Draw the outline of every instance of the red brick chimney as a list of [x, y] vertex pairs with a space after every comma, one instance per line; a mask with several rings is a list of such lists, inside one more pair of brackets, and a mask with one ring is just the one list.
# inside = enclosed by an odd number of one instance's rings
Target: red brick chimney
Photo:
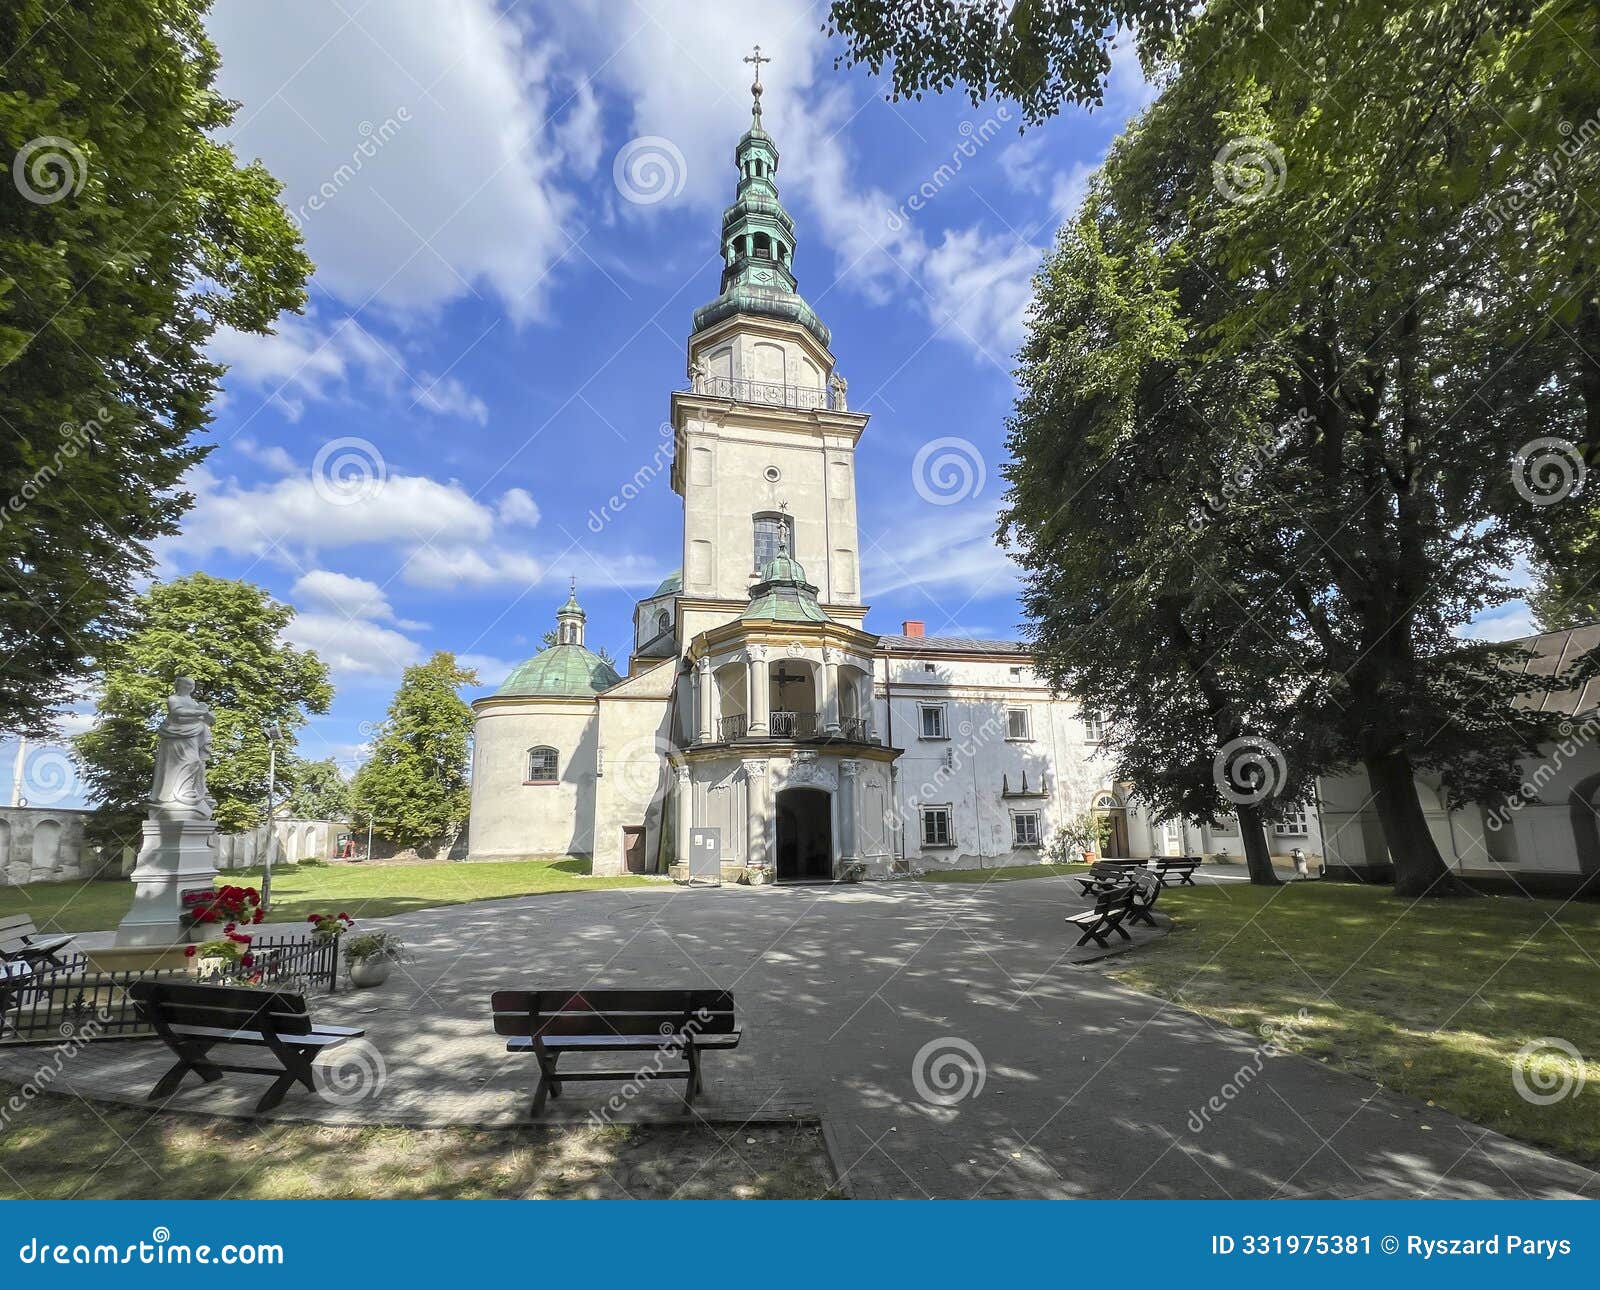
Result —
[[920, 620], [904, 620], [902, 626], [902, 634], [907, 637], [920, 638], [925, 635], [925, 622]]

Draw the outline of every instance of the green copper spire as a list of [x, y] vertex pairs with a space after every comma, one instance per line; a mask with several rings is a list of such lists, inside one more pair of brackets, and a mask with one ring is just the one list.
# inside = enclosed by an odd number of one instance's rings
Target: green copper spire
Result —
[[771, 60], [760, 53], [759, 44], [745, 61], [755, 63], [751, 127], [737, 143], [735, 161], [739, 176], [735, 201], [723, 214], [721, 236], [723, 263], [719, 298], [695, 311], [693, 328], [696, 333], [734, 314], [745, 313], [781, 318], [804, 325], [825, 348], [831, 341], [830, 331], [799, 295], [791, 266], [796, 237], [793, 220], [782, 204], [774, 181], [779, 159], [777, 147], [762, 125], [760, 65]]

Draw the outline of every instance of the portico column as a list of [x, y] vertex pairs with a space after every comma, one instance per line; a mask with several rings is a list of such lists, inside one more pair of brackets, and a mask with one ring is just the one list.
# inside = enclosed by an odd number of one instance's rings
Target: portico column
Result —
[[696, 705], [698, 717], [697, 728], [697, 743], [709, 743], [713, 737], [712, 693], [713, 681], [709, 657], [703, 657], [697, 661], [694, 678]]
[[768, 826], [771, 810], [769, 793], [768, 764], [763, 758], [743, 762], [746, 778], [747, 820], [746, 866], [770, 864], [767, 844]]
[[840, 711], [838, 687], [839, 650], [826, 646], [823, 650], [823, 690], [822, 695], [823, 721], [826, 733], [837, 735], [840, 731]]
[[687, 864], [690, 858], [691, 842], [691, 829], [693, 825], [693, 789], [690, 767], [686, 764], [675, 767], [676, 800], [675, 833], [675, 860], [679, 863]]
[[860, 795], [858, 789], [861, 762], [855, 759], [844, 759], [839, 763], [841, 772], [840, 793], [841, 861], [855, 860], [859, 855], [859, 832], [857, 816]]
[[754, 644], [746, 650], [748, 693], [749, 732], [753, 735], [767, 735], [769, 726], [769, 680], [766, 663], [767, 648]]

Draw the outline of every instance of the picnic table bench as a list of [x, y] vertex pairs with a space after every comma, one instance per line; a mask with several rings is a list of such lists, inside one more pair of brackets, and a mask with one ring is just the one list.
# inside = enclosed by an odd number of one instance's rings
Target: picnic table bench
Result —
[[1193, 876], [1201, 861], [1200, 857], [1166, 857], [1153, 860], [1152, 865], [1164, 888], [1172, 878], [1182, 885], [1196, 885]]
[[1121, 925], [1133, 911], [1136, 889], [1131, 885], [1108, 889], [1098, 894], [1093, 909], [1067, 916], [1064, 920], [1079, 927], [1083, 931], [1074, 948], [1080, 947], [1093, 940], [1102, 948], [1109, 948], [1109, 936], [1114, 933], [1127, 942], [1133, 938]]
[[[491, 996], [495, 1033], [507, 1037], [507, 1052], [534, 1054], [540, 1072], [529, 1114], [539, 1117], [548, 1096], [560, 1096], [567, 1081], [631, 1081], [637, 1079], [684, 1079], [684, 1103], [692, 1109], [696, 1093], [702, 1091], [701, 1052], [710, 1049], [736, 1048], [742, 1032], [735, 1022], [733, 995], [720, 989], [499, 990]], [[684, 1067], [647, 1066], [643, 1069], [557, 1071], [561, 1056], [571, 1053], [648, 1052], [685, 1061]]]
[[[167, 981], [137, 981], [127, 988], [138, 1010], [179, 1059], [153, 1087], [146, 1100], [155, 1101], [171, 1096], [191, 1070], [208, 1083], [220, 1080], [224, 1072], [276, 1076], [254, 1108], [257, 1113], [276, 1107], [296, 1081], [315, 1092], [311, 1062], [318, 1054], [365, 1033], [363, 1029], [316, 1024], [309, 1015], [303, 996], [251, 988]], [[218, 1046], [261, 1048], [277, 1062], [275, 1066], [222, 1064], [207, 1055]]]
[[1084, 895], [1094, 894], [1109, 888], [1126, 885], [1129, 876], [1137, 862], [1114, 862], [1097, 861], [1086, 873], [1075, 877]]
[[22, 914], [0, 917], [0, 962], [26, 964], [32, 969], [43, 963], [64, 967], [70, 966], [69, 962], [61, 957], [61, 952], [76, 939], [70, 934], [40, 934], [30, 916]]

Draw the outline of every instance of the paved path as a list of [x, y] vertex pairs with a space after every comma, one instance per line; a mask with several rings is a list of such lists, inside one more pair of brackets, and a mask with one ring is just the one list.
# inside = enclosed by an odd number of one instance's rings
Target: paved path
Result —
[[[487, 1026], [487, 995], [498, 985], [708, 984], [734, 989], [746, 1032], [741, 1049], [709, 1058], [700, 1114], [715, 1122], [821, 1116], [851, 1191], [858, 1196], [984, 1196], [1081, 1197], [1600, 1196], [1596, 1174], [1293, 1055], [1263, 1059], [1253, 1038], [1116, 984], [1095, 967], [1065, 963], [1063, 915], [1084, 907], [1073, 882], [1044, 879], [977, 886], [951, 884], [761, 889], [644, 888], [544, 896], [439, 909], [383, 920], [412, 944], [416, 960], [379, 990], [340, 993], [317, 1004], [324, 1020], [367, 1026], [370, 1046], [349, 1046], [321, 1095], [291, 1094], [278, 1117], [344, 1122], [507, 1124], [525, 1111], [534, 1063], [505, 1054]], [[97, 1097], [143, 1094], [166, 1063], [164, 1052], [145, 1042], [95, 1044], [72, 1056], [53, 1086]], [[244, 1112], [259, 1093], [259, 1081], [230, 1081], [216, 1089], [185, 1088], [173, 1108]], [[618, 1119], [681, 1118], [675, 1084], [657, 1084], [627, 1103]], [[551, 1104], [557, 1115], [580, 1119], [602, 1106], [615, 1086], [597, 1084]], [[24, 1081], [49, 1050], [5, 1051], [0, 1074]], [[1193, 1114], [1232, 1081], [1238, 1093], [1197, 1132]]]

